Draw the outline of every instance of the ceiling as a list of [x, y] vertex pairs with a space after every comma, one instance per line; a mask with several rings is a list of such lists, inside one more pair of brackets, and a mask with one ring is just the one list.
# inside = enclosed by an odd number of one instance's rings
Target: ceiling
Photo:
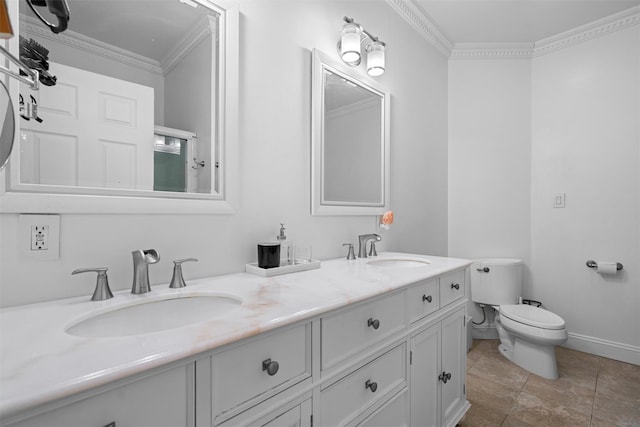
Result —
[[[183, 39], [188, 31], [197, 26], [203, 15], [212, 12], [203, 7], [194, 8], [177, 0], [67, 0], [70, 11], [69, 31], [74, 32], [159, 62], [164, 58], [177, 42]], [[21, 0], [20, 5], [20, 13], [35, 18], [29, 7]], [[57, 22], [56, 18], [51, 16], [43, 6], [39, 11], [52, 22]]]
[[439, 29], [442, 34], [453, 44], [466, 43], [533, 43], [589, 23], [635, 6], [640, 5], [640, 0], [405, 0], [411, 2], [420, 13]]

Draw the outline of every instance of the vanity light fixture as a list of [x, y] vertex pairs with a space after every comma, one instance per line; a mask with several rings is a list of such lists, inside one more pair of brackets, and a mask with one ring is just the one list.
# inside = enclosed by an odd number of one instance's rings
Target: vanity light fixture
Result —
[[338, 43], [338, 51], [343, 62], [350, 66], [354, 67], [360, 65], [362, 58], [362, 51], [361, 47], [364, 46], [367, 58], [367, 71], [370, 76], [379, 76], [383, 74], [385, 70], [385, 43], [365, 30], [363, 26], [357, 23], [351, 18], [344, 16], [345, 23], [341, 30], [341, 37]]

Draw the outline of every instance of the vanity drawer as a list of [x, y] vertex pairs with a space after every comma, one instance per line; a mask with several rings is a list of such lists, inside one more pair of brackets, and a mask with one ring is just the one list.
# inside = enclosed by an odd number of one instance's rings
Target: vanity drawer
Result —
[[59, 427], [92, 426], [137, 426], [172, 427], [185, 425], [188, 419], [192, 418], [193, 396], [189, 390], [193, 385], [193, 363], [191, 363], [141, 379], [33, 417], [11, 425], [11, 427]]
[[437, 278], [420, 282], [408, 289], [408, 302], [409, 318], [412, 323], [422, 318], [435, 311], [439, 308], [439, 287]]
[[321, 323], [321, 365], [323, 371], [342, 361], [360, 353], [368, 347], [380, 342], [405, 329], [405, 292], [397, 292], [390, 295], [346, 309], [322, 318]]
[[465, 291], [464, 275], [465, 271], [463, 270], [459, 270], [442, 276], [440, 279], [440, 304], [442, 307], [454, 301], [464, 297]]
[[335, 426], [342, 425], [371, 406], [377, 401], [381, 401], [389, 393], [406, 384], [406, 344], [401, 344], [328, 387], [321, 392], [321, 426]]
[[379, 408], [371, 415], [364, 420], [356, 425], [358, 427], [387, 427], [391, 426], [398, 427], [409, 427], [408, 412], [408, 390], [406, 389], [399, 393]]
[[311, 356], [310, 323], [272, 333], [263, 334], [258, 338], [212, 356], [211, 361], [213, 412], [216, 419], [220, 416], [239, 406], [238, 412], [255, 403], [254, 399], [258, 397], [267, 398], [311, 376]]

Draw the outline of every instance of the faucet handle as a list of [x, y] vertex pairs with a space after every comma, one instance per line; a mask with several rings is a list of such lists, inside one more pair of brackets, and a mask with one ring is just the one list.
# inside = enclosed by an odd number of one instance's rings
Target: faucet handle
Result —
[[173, 275], [169, 287], [172, 288], [181, 288], [186, 286], [182, 273], [182, 262], [196, 262], [199, 260], [195, 258], [184, 258], [186, 259], [175, 260], [173, 261], [174, 265]]
[[109, 299], [114, 297], [109, 287], [107, 273], [108, 267], [100, 267], [98, 268], [83, 268], [74, 270], [71, 274], [74, 275], [81, 273], [92, 272], [97, 272], [97, 276], [96, 285], [91, 301], [100, 301]]
[[355, 260], [356, 258], [353, 247], [353, 244], [349, 243], [344, 243], [343, 246], [348, 246], [348, 249], [347, 260]]
[[370, 257], [374, 257], [377, 256], [377, 253], [375, 245], [376, 242], [373, 240], [371, 240], [370, 250], [368, 254]]

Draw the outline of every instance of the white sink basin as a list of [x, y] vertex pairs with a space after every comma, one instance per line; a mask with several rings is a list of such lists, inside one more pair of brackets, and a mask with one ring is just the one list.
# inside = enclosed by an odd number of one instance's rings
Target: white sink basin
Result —
[[368, 261], [368, 264], [375, 267], [394, 268], [408, 268], [423, 267], [430, 264], [430, 261], [421, 259], [397, 258], [379, 258]]
[[143, 334], [177, 328], [213, 319], [227, 314], [240, 307], [242, 300], [226, 296], [198, 295], [155, 300], [119, 308], [87, 318], [67, 328], [66, 332], [71, 335], [85, 337], [117, 337]]

